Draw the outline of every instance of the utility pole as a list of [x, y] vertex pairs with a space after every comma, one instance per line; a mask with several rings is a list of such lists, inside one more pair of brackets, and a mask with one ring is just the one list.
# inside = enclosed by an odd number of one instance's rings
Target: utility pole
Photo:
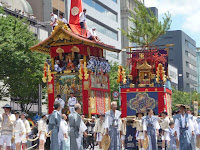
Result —
[[39, 82], [38, 89], [38, 114], [41, 115], [42, 111], [42, 86]]

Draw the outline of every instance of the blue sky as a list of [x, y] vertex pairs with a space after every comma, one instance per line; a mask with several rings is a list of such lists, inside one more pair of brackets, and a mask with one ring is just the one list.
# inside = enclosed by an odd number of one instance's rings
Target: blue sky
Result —
[[161, 21], [164, 14], [168, 12], [172, 15], [171, 19], [172, 19], [171, 29], [169, 30], [181, 30], [183, 31], [196, 41], [196, 46], [199, 47], [200, 47], [200, 0], [145, 0], [145, 5], [148, 7], [158, 7], [159, 19]]

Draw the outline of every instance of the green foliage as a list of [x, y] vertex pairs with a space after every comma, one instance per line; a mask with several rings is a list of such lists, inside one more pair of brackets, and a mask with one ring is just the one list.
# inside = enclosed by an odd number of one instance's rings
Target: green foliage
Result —
[[112, 93], [115, 91], [119, 91], [119, 84], [117, 83], [118, 73], [118, 66], [119, 66], [116, 62], [112, 64], [111, 65], [111, 69], [109, 75], [110, 86], [111, 94], [111, 100], [113, 101]]
[[172, 110], [176, 110], [177, 109], [176, 104], [182, 104], [190, 106], [192, 106], [191, 108], [193, 109], [193, 101], [198, 101], [200, 105], [200, 95], [193, 91], [192, 93], [191, 91], [191, 102], [190, 99], [190, 92], [186, 92], [180, 91], [173, 89], [172, 94]]
[[37, 43], [38, 41], [32, 32], [29, 31], [29, 25], [26, 20], [21, 20], [13, 16], [8, 15], [5, 17], [0, 17], [0, 75], [0, 81], [4, 81], [4, 88], [6, 85], [7, 90], [1, 91], [0, 95], [2, 99], [7, 93], [12, 98], [18, 99], [18, 103], [19, 102], [23, 111], [28, 111], [27, 105], [32, 102], [36, 101], [38, 97], [38, 84], [41, 83], [41, 79], [43, 70], [43, 66], [46, 56], [42, 54], [30, 52], [29, 48]]
[[170, 29], [171, 21], [171, 16], [169, 13], [164, 15], [166, 16], [164, 17], [163, 18], [163, 23], [158, 21], [158, 20], [151, 10], [145, 7], [142, 3], [138, 2], [138, 0], [134, 0], [134, 1], [136, 4], [135, 10], [134, 8], [135, 13], [131, 11], [130, 12], [131, 15], [129, 19], [132, 22], [133, 26], [128, 29], [126, 31], [122, 29], [121, 30], [124, 35], [132, 42], [137, 44], [141, 46], [147, 46], [154, 42], [158, 37], [164, 34], [165, 34], [166, 31]]

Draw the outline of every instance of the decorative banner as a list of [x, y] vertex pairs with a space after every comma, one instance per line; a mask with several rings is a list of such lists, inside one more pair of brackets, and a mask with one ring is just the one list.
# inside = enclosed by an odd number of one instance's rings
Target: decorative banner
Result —
[[127, 116], [135, 116], [136, 114], [136, 113], [141, 111], [146, 112], [146, 109], [151, 108], [154, 110], [155, 114], [158, 114], [158, 93], [156, 92], [140, 92], [138, 93], [127, 93]]
[[53, 81], [54, 77], [54, 75], [51, 75], [52, 79], [49, 83], [48, 81], [48, 113], [51, 114], [54, 109], [53, 107], [54, 103], [54, 85], [53, 87], [54, 83], [54, 79]]
[[68, 75], [64, 76], [56, 76], [55, 81], [56, 79], [55, 83], [59, 84], [57, 85], [55, 85], [55, 96], [59, 94], [64, 101], [67, 102], [67, 101], [70, 96], [70, 92], [73, 92], [75, 97], [78, 99], [76, 100], [80, 99], [80, 89], [79, 80], [77, 76], [75, 75]]
[[198, 116], [198, 101], [193, 101], [194, 109], [194, 115], [197, 116]]
[[104, 114], [105, 112], [105, 105], [104, 96], [104, 92], [100, 91], [96, 91], [96, 98], [97, 110], [97, 114]]
[[91, 74], [90, 76], [91, 84], [91, 88], [94, 88], [94, 90], [97, 89], [102, 89], [109, 90], [109, 81], [107, 80], [109, 80], [107, 75], [95, 75]]

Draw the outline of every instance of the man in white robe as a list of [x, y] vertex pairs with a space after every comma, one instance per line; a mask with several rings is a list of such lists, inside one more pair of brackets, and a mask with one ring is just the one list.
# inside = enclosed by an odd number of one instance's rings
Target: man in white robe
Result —
[[65, 105], [65, 101], [61, 98], [61, 95], [57, 95], [56, 100], [55, 98], [55, 103], [56, 101], [60, 102], [61, 108], [59, 111], [60, 114], [62, 114], [62, 109], [63, 109]]
[[69, 130], [69, 127], [66, 121], [67, 117], [65, 114], [62, 114], [62, 118], [60, 123], [60, 127], [58, 135], [59, 140], [60, 150], [70, 150], [70, 143], [68, 134]]
[[148, 115], [144, 117], [143, 124], [143, 130], [145, 134], [145, 137], [148, 137], [149, 141], [148, 149], [146, 150], [158, 150], [157, 141], [157, 136], [159, 135], [159, 131], [160, 127], [158, 121], [158, 117], [154, 116], [153, 114], [154, 114], [152, 109], [147, 109], [147, 111]]
[[87, 133], [85, 132], [87, 129], [87, 128], [82, 119], [80, 115], [79, 115], [81, 112], [81, 106], [78, 102], [76, 105], [75, 103], [75, 112], [70, 113], [69, 116], [70, 134], [69, 132], [70, 140], [70, 150], [83, 150], [83, 133], [85, 137], [86, 135], [87, 137]]
[[75, 111], [74, 108], [74, 107], [77, 102], [76, 97], [75, 98], [73, 92], [70, 93], [70, 98], [68, 100], [68, 104], [67, 105], [69, 109], [70, 113]]
[[110, 137], [110, 141], [111, 139], [109, 150], [120, 150], [121, 148], [121, 112], [115, 109], [117, 109], [117, 102], [115, 101], [114, 100], [111, 104], [111, 110], [107, 111], [105, 114], [105, 125], [106, 135], [109, 135]]
[[15, 115], [13, 114], [11, 114], [11, 106], [9, 104], [5, 104], [7, 105], [3, 106], [3, 108], [5, 112], [4, 114], [3, 112], [2, 119], [3, 117], [2, 126], [1, 132], [2, 134], [2, 139], [0, 145], [0, 150], [1, 150], [4, 144], [6, 144], [6, 150], [10, 150], [11, 146], [11, 140], [13, 135], [13, 131], [15, 119]]
[[[28, 139], [28, 136], [31, 131], [30, 125], [29, 122], [25, 117], [26, 117], [26, 113], [24, 112], [22, 112], [21, 115], [21, 119], [23, 122], [25, 126], [26, 130], [25, 134], [23, 135], [23, 139]], [[23, 150], [27, 149], [27, 140], [23, 140], [22, 142], [23, 148]]]
[[23, 138], [25, 137], [23, 136], [26, 132], [25, 126], [23, 122], [19, 117], [19, 115], [20, 117], [19, 112], [15, 112], [16, 122], [15, 120], [14, 129], [15, 142], [16, 150], [21, 150], [21, 144], [22, 140], [24, 140]]
[[195, 131], [193, 123], [191, 119], [191, 115], [187, 114], [186, 111], [186, 107], [185, 105], [181, 105], [180, 108], [180, 114], [178, 114], [175, 120], [175, 137], [177, 134], [177, 136], [179, 140], [179, 150], [192, 150], [192, 146], [191, 141], [192, 137], [195, 136], [194, 129]]

